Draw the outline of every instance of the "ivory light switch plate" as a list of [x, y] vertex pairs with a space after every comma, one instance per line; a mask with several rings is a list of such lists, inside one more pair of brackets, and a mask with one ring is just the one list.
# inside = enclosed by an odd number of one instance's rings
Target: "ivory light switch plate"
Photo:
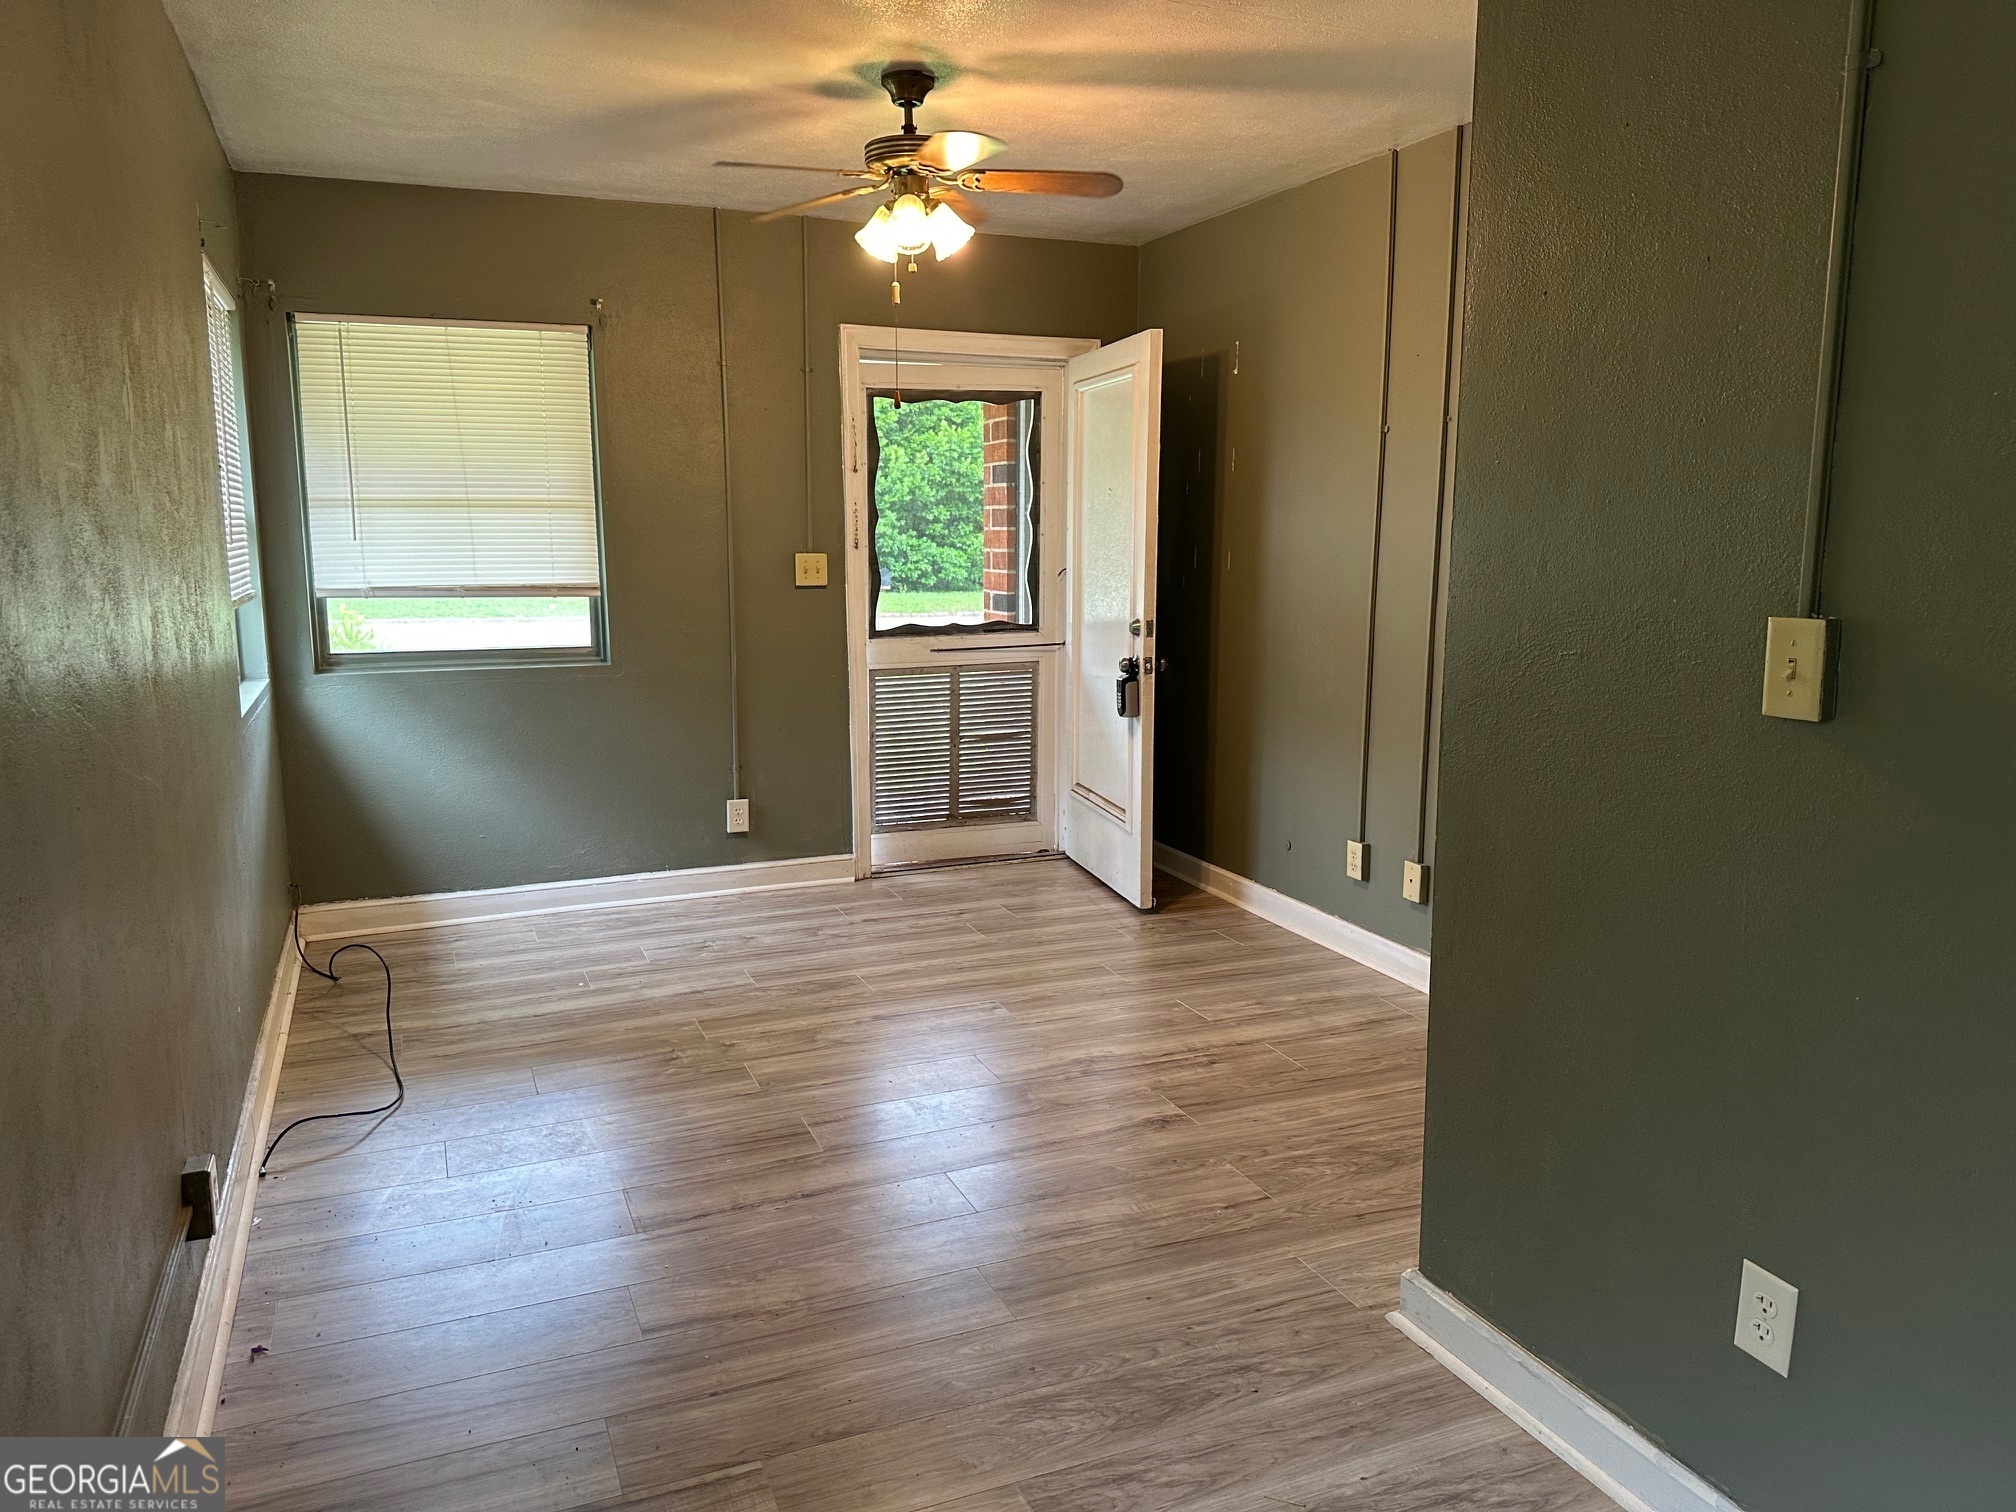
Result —
[[1781, 1375], [1788, 1378], [1799, 1292], [1797, 1288], [1746, 1259], [1743, 1263], [1735, 1344]]
[[798, 553], [795, 557], [795, 587], [824, 587], [828, 585], [828, 561], [826, 553]]
[[1362, 881], [1366, 880], [1369, 845], [1362, 841], [1348, 841], [1347, 846], [1346, 868], [1348, 879]]
[[1762, 711], [1766, 716], [1819, 723], [1831, 717], [1830, 685], [1836, 622], [1824, 618], [1770, 617], [1767, 621], [1767, 648]]
[[1425, 903], [1428, 884], [1428, 866], [1423, 863], [1409, 861], [1404, 864], [1403, 877], [1403, 896], [1408, 902]]

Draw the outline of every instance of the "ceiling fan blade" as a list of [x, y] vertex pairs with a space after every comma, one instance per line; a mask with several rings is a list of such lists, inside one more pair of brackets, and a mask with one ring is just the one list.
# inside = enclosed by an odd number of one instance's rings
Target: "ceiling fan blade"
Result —
[[849, 169], [723, 160], [718, 160], [712, 166], [725, 168], [769, 170], [823, 174], [857, 178], [880, 177], [870, 169]]
[[915, 157], [918, 164], [938, 172], [960, 172], [1002, 150], [1006, 144], [999, 139], [980, 133], [960, 131], [937, 132], [925, 140]]
[[879, 182], [859, 185], [758, 215], [754, 218], [759, 223], [799, 214], [827, 205], [862, 195], [880, 192], [883, 186]]
[[997, 170], [975, 171], [959, 175], [957, 182], [961, 188], [990, 192], [1060, 195], [1104, 198], [1118, 194], [1124, 186], [1121, 178], [1111, 173], [1055, 170]]
[[978, 228], [985, 224], [989, 215], [972, 197], [956, 189], [942, 189], [934, 192], [933, 199], [947, 203], [969, 225]]

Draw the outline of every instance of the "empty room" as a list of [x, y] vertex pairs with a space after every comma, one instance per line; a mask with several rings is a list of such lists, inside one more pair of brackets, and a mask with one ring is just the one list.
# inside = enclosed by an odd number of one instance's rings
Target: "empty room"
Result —
[[2001, 1512], [2016, 1507], [2016, 885], [2016, 597], [2015, 11], [1980, 0], [1421, 0], [752, 0], [9, 0], [0, 21], [0, 1171], [0, 1508], [387, 1512]]

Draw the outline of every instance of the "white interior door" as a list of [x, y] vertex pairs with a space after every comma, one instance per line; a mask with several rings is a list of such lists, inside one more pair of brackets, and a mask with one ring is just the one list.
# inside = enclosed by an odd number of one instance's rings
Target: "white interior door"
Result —
[[1072, 859], [1144, 911], [1153, 907], [1152, 821], [1155, 688], [1155, 592], [1162, 332], [1152, 329], [1072, 359], [1066, 369], [1067, 518], [1069, 523], [1066, 730], [1060, 823], [1063, 848]]

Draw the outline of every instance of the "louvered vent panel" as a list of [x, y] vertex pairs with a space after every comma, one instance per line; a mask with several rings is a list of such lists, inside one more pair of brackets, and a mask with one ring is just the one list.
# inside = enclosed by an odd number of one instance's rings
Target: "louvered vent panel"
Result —
[[956, 804], [960, 819], [1019, 819], [1033, 816], [1035, 804], [1035, 664], [961, 667], [957, 672], [958, 722]]
[[1036, 665], [1022, 664], [883, 670], [872, 675], [873, 824], [877, 832], [1028, 819], [1034, 815], [1036, 779]]
[[873, 825], [879, 831], [915, 828], [950, 823], [953, 812], [953, 668], [877, 671], [872, 679]]

